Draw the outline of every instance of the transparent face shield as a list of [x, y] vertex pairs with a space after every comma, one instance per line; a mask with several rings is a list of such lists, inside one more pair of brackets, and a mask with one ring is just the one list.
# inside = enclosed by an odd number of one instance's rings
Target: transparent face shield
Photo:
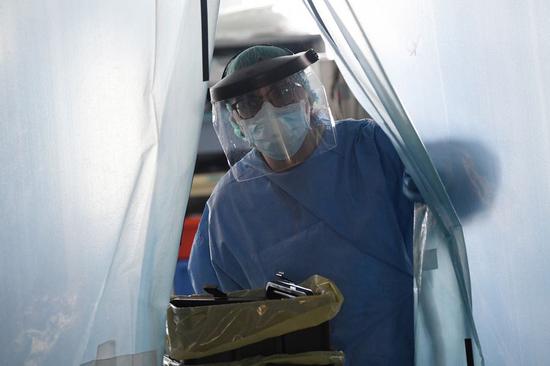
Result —
[[303, 70], [268, 85], [240, 95], [213, 103], [213, 125], [226, 156], [233, 175], [237, 181], [245, 181], [271, 174], [275, 174], [289, 170], [309, 159], [322, 158], [322, 154], [336, 146], [334, 123], [328, 104], [324, 88], [309, 66]]

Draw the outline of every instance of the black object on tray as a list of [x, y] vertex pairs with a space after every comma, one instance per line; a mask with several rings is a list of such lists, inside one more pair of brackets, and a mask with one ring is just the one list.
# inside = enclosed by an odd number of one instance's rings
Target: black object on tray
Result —
[[180, 365], [194, 365], [225, 362], [232, 362], [255, 356], [268, 356], [278, 354], [293, 354], [317, 351], [330, 351], [330, 340], [329, 323], [326, 322], [318, 326], [290, 333], [277, 337], [271, 338], [233, 350], [210, 356], [198, 359], [188, 360], [182, 360]]
[[[294, 355], [313, 352], [331, 352], [329, 322], [325, 321], [319, 325], [291, 332], [223, 352], [193, 359], [174, 359], [167, 355], [164, 356], [163, 365], [168, 366], [195, 365], [224, 365], [228, 363], [261, 356], [265, 357], [279, 355]], [[171, 306], [178, 308], [189, 308], [253, 302], [276, 302], [285, 299], [289, 300], [298, 297], [315, 295], [310, 288], [298, 285], [286, 278], [283, 272], [276, 273], [276, 279], [267, 283], [263, 294], [255, 292], [253, 296], [244, 297], [227, 295], [216, 287], [210, 286], [203, 288], [207, 294], [203, 295], [186, 297], [176, 297], [171, 300]], [[286, 366], [278, 363], [277, 366]], [[331, 366], [329, 365], [317, 365], [321, 366]]]

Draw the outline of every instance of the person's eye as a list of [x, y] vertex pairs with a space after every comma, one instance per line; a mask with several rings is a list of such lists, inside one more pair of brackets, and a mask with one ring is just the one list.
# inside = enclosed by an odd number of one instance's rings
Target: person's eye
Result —
[[290, 86], [286, 86], [281, 89], [281, 94], [286, 95], [291, 93], [292, 91], [291, 87]]
[[292, 97], [292, 90], [289, 88], [283, 88], [277, 91], [276, 91], [273, 97], [280, 101], [286, 101], [291, 95]]

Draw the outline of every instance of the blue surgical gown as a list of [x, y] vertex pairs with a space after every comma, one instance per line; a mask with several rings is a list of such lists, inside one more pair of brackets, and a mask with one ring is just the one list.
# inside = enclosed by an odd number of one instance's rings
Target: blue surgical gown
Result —
[[[334, 348], [346, 352], [346, 365], [363, 366], [386, 365], [396, 366], [413, 365], [414, 355], [413, 316], [413, 275], [412, 256], [413, 204], [402, 194], [403, 165], [388, 138], [373, 121], [341, 121], [336, 124], [337, 146], [333, 149], [311, 157], [291, 170], [238, 183], [229, 172], [219, 182], [207, 204], [195, 239], [190, 261], [190, 273], [195, 291], [200, 292], [205, 284], [216, 284], [224, 291], [263, 287], [279, 271], [284, 271], [287, 277], [298, 282], [316, 273], [332, 279], [344, 294], [344, 303], [340, 312], [331, 322], [331, 338]], [[254, 154], [250, 154], [243, 159], [255, 159]]]

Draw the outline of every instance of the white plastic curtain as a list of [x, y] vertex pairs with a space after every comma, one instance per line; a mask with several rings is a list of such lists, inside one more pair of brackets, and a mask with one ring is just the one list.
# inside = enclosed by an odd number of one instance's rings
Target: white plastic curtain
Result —
[[[0, 294], [0, 363], [4, 365], [78, 365], [102, 358], [101, 364], [157, 365], [162, 355], [165, 330], [164, 317], [170, 294], [182, 222], [191, 181], [207, 86], [202, 77], [201, 0], [43, 1], [7, 0], [0, 4]], [[209, 52], [211, 57], [219, 1], [207, 1]]]
[[[469, 261], [473, 311], [486, 365], [550, 365], [550, 318], [548, 311], [550, 296], [550, 271], [546, 262], [550, 255], [548, 219], [550, 215], [550, 132], [548, 112], [550, 105], [550, 2], [543, 0], [511, 1], [472, 1], [399, 0], [384, 2], [369, 0], [330, 1], [337, 14], [344, 16], [344, 25], [356, 40], [363, 39], [349, 10], [353, 11], [371, 43], [385, 72], [436, 165], [462, 224]], [[333, 15], [321, 16], [331, 26]], [[348, 60], [361, 58], [362, 51]], [[347, 43], [342, 41], [337, 47], [345, 48]], [[452, 329], [443, 329], [442, 338]], [[353, 75], [347, 74], [349, 80], [353, 85]], [[314, 1], [321, 8], [325, 3]]]
[[336, 62], [357, 98], [387, 133], [430, 209], [420, 206], [415, 213], [415, 313], [415, 364], [420, 365], [446, 365], [483, 364], [483, 358], [471, 311], [471, 292], [468, 263], [461, 225], [445, 189], [401, 102], [371, 44], [354, 6], [348, 2], [306, 1], [306, 5], [316, 20], [327, 43], [336, 55]]

